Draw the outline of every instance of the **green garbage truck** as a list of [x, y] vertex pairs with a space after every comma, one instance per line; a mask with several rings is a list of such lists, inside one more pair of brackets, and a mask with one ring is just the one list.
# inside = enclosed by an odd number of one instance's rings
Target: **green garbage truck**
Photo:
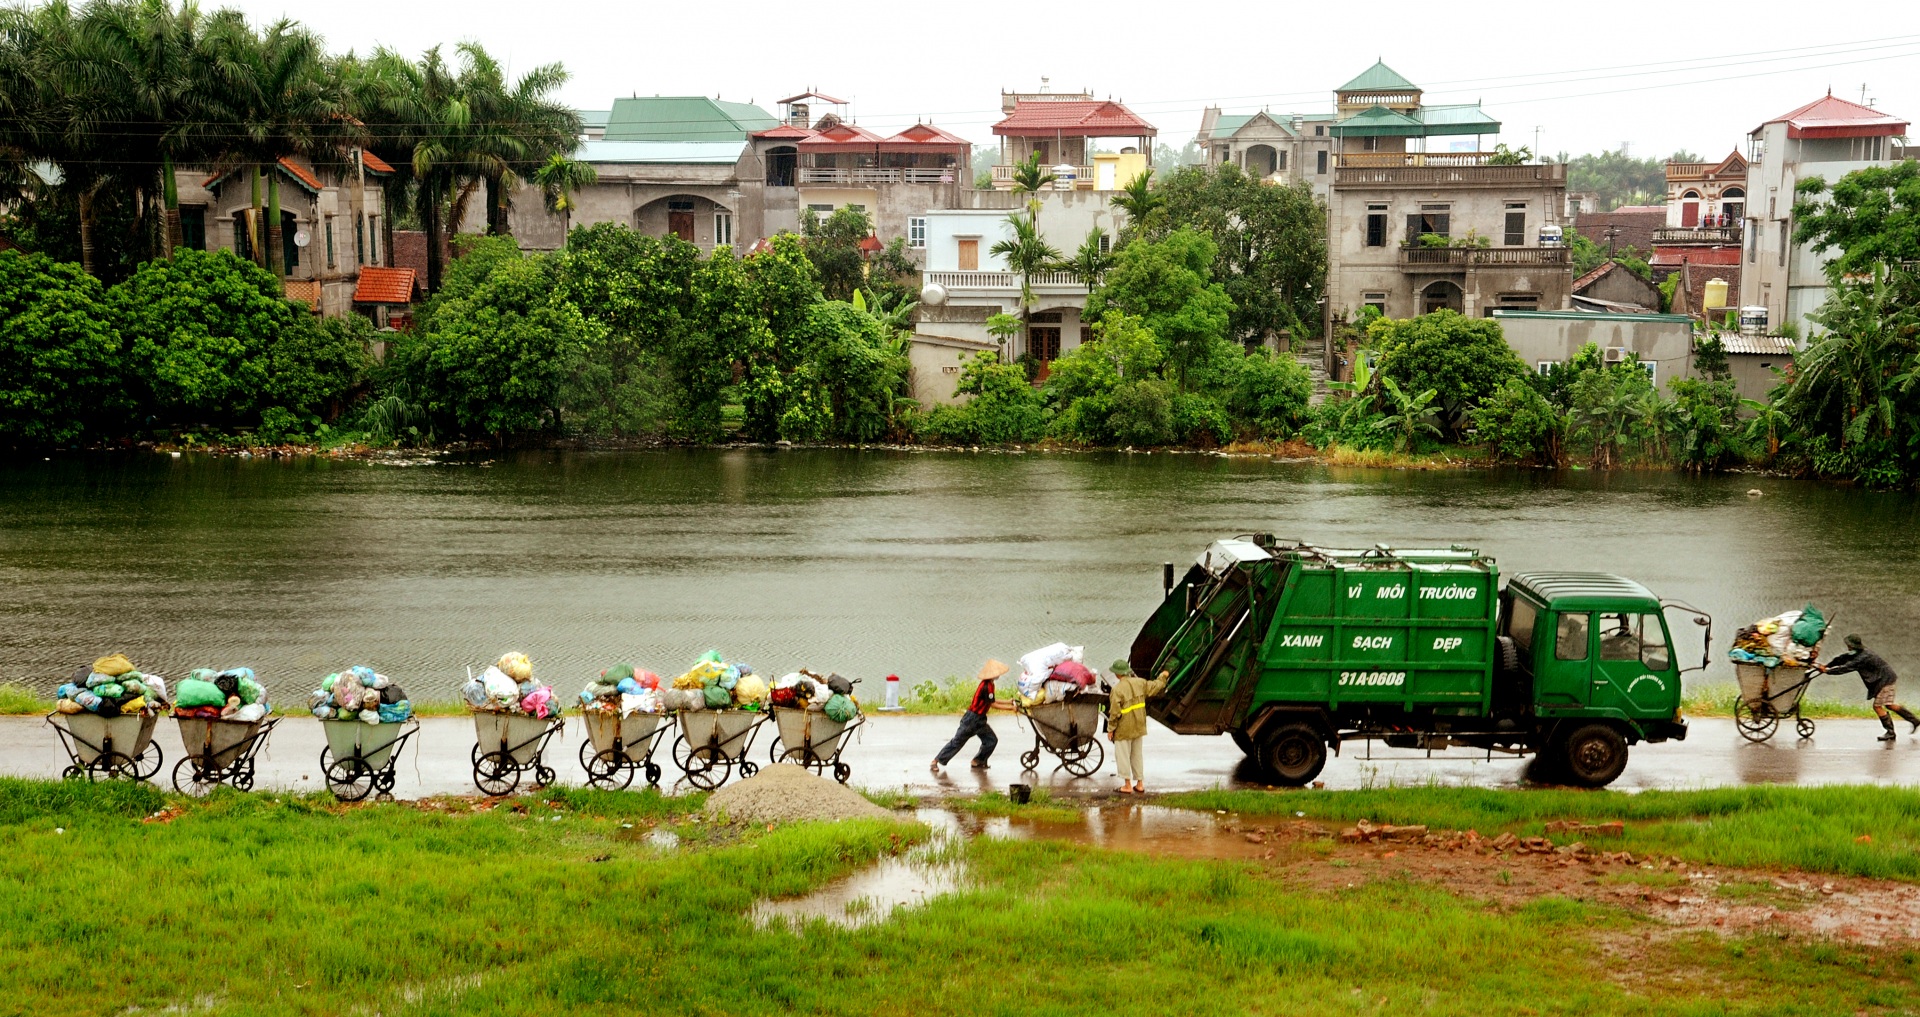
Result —
[[1711, 642], [1711, 618], [1686, 604], [1662, 601], [1639, 582], [1600, 572], [1538, 572], [1512, 576], [1502, 588], [1494, 559], [1473, 549], [1330, 549], [1258, 534], [1213, 542], [1181, 579], [1165, 565], [1165, 598], [1132, 644], [1128, 662], [1139, 674], [1171, 676], [1165, 694], [1148, 702], [1149, 715], [1180, 734], [1228, 734], [1277, 784], [1304, 785], [1348, 742], [1375, 739], [1399, 748], [1535, 755], [1534, 775], [1558, 782], [1600, 788], [1620, 776], [1632, 744], [1685, 738], [1688, 728], [1680, 713], [1681, 673], [1667, 615], [1689, 616]]

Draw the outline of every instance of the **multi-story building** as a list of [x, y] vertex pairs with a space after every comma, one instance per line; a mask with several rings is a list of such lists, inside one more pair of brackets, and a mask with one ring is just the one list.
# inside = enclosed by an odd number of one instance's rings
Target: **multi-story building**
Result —
[[1204, 108], [1201, 125], [1196, 135], [1196, 143], [1205, 152], [1208, 166], [1232, 164], [1254, 178], [1281, 183], [1308, 183], [1316, 196], [1325, 202], [1330, 191], [1335, 140], [1327, 131], [1337, 118], [1332, 113], [1278, 114], [1265, 110], [1250, 114], [1225, 114], [1218, 106]]
[[1793, 241], [1793, 210], [1799, 182], [1818, 175], [1831, 185], [1850, 172], [1894, 163], [1909, 122], [1874, 108], [1828, 95], [1759, 125], [1750, 133], [1747, 157], [1745, 262], [1740, 281], [1740, 304], [1765, 307], [1771, 329], [1790, 323], [1803, 338], [1809, 336], [1809, 317], [1827, 297], [1826, 266], [1835, 253], [1819, 253]]
[[[355, 150], [342, 162], [284, 158], [263, 172], [277, 175], [281, 212], [280, 224], [264, 223], [265, 206], [254, 211], [252, 186], [244, 172], [181, 168], [174, 173], [180, 204], [180, 247], [197, 250], [228, 250], [243, 258], [254, 259], [257, 244], [278, 243], [287, 296], [331, 317], [357, 310], [371, 314], [390, 301], [355, 300], [364, 270], [387, 265], [387, 226], [381, 183], [394, 169], [371, 153]], [[379, 296], [390, 296], [391, 285], [383, 278]]]
[[[1032, 93], [1002, 92], [1002, 107], [1005, 117], [991, 128], [1001, 140], [1001, 158], [992, 171], [994, 188], [1005, 191], [1014, 187], [1014, 168], [1037, 155], [1041, 165], [1048, 168], [1062, 189], [1111, 191], [1123, 188], [1142, 173], [1151, 171], [1151, 150], [1157, 129], [1117, 101], [1096, 99], [1091, 93], [1056, 93], [1044, 90]], [[1100, 153], [1098, 143], [1104, 139], [1123, 142], [1115, 152]]]
[[[1328, 327], [1370, 305], [1393, 317], [1407, 317], [1446, 308], [1478, 318], [1497, 310], [1555, 310], [1567, 307], [1572, 282], [1568, 250], [1560, 244], [1565, 205], [1565, 166], [1525, 162], [1507, 153], [1483, 150], [1482, 137], [1499, 133], [1500, 125], [1476, 105], [1426, 106], [1419, 88], [1380, 63], [1335, 92], [1336, 120], [1326, 129], [1336, 143], [1329, 199]], [[1473, 136], [1473, 150], [1435, 148], [1435, 139], [1452, 139]]]
[[1738, 228], [1745, 206], [1748, 165], [1737, 150], [1718, 162], [1667, 162], [1665, 169], [1667, 196], [1668, 228]]

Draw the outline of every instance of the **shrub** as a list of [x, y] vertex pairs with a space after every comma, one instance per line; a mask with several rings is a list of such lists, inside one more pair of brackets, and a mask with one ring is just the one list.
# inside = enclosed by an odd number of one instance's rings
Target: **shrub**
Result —
[[121, 388], [124, 370], [119, 338], [111, 324], [101, 285], [72, 265], [55, 262], [43, 256], [0, 251], [0, 442], [39, 445], [68, 441], [82, 433], [84, 422], [127, 405]]
[[1238, 376], [1228, 396], [1227, 408], [1233, 423], [1261, 437], [1280, 438], [1293, 431], [1304, 421], [1312, 392], [1312, 381], [1306, 367], [1290, 355], [1273, 353], [1263, 349], [1244, 357], [1239, 366]]
[[1490, 458], [1499, 461], [1558, 466], [1561, 460], [1561, 440], [1564, 430], [1564, 417], [1541, 393], [1521, 379], [1510, 379], [1473, 410], [1477, 441], [1487, 449]]
[[1115, 388], [1111, 396], [1111, 412], [1107, 422], [1115, 444], [1150, 446], [1167, 444], [1176, 438], [1174, 414], [1174, 390], [1170, 384], [1156, 377], [1125, 382]]
[[1472, 408], [1510, 379], [1525, 376], [1526, 368], [1505, 342], [1499, 323], [1491, 319], [1471, 319], [1448, 309], [1404, 320], [1380, 319], [1369, 328], [1369, 339], [1379, 354], [1377, 373], [1394, 379], [1407, 393], [1436, 389], [1438, 405], [1444, 410], [1449, 428], [1458, 431], [1465, 423]]
[[1028, 384], [1019, 366], [1002, 363], [995, 354], [986, 351], [975, 355], [963, 369], [955, 393], [972, 397], [964, 406], [938, 406], [918, 419], [919, 434], [930, 440], [963, 444], [980, 443], [995, 444], [1038, 440], [1046, 431], [1047, 415], [1040, 395]]

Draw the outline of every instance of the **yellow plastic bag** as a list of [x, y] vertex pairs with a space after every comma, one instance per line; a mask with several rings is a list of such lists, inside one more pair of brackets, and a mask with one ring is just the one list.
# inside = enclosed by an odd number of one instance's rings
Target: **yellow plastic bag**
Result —
[[725, 672], [725, 666], [715, 661], [703, 660], [686, 673], [674, 680], [673, 689], [702, 689], [709, 678], [717, 678]]
[[532, 679], [532, 665], [528, 655], [516, 650], [503, 654], [495, 666], [517, 682], [523, 683]]
[[93, 672], [114, 677], [133, 671], [134, 667], [126, 656], [122, 653], [116, 653], [96, 659], [90, 668]]

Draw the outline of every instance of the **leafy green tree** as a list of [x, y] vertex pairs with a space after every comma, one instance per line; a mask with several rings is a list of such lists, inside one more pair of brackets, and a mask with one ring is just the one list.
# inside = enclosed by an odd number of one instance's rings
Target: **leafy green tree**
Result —
[[[1111, 419], [1115, 409], [1115, 391], [1127, 384], [1160, 380], [1166, 351], [1138, 317], [1116, 312], [1093, 324], [1093, 337], [1052, 362], [1044, 393], [1057, 409], [1051, 426], [1053, 434], [1066, 440], [1090, 444], [1108, 444], [1118, 440]], [[1166, 427], [1171, 428], [1171, 401], [1167, 400]]]
[[1644, 253], [1631, 246], [1617, 249], [1612, 253], [1582, 233], [1570, 230], [1564, 234], [1569, 248], [1575, 279], [1581, 277], [1611, 260], [1638, 277], [1651, 282], [1652, 272]]
[[1404, 392], [1392, 376], [1382, 376], [1383, 395], [1387, 401], [1387, 413], [1373, 426], [1392, 437], [1394, 450], [1401, 452], [1411, 451], [1422, 438], [1429, 437], [1439, 438], [1442, 432], [1437, 423], [1441, 410], [1433, 404], [1439, 392], [1435, 389], [1429, 388], [1415, 395]]
[[1012, 232], [1010, 236], [993, 244], [990, 253], [1003, 259], [1009, 270], [1019, 275], [1021, 292], [1020, 313], [1023, 331], [1027, 330], [1032, 306], [1036, 301], [1032, 287], [1032, 276], [1052, 270], [1061, 262], [1061, 253], [1045, 241], [1037, 226], [1035, 216], [1022, 217], [1016, 214], [1006, 217]]
[[812, 262], [826, 299], [847, 301], [864, 284], [866, 259], [860, 248], [861, 242], [873, 233], [871, 221], [863, 210], [843, 205], [824, 219], [810, 211], [801, 219], [807, 257]]
[[1110, 397], [1111, 409], [1107, 422], [1114, 443], [1127, 446], [1154, 446], [1167, 444], [1175, 440], [1177, 433], [1174, 409], [1174, 402], [1178, 394], [1172, 385], [1158, 378], [1133, 380], [1117, 387]]
[[1894, 487], [1920, 478], [1920, 281], [1905, 270], [1873, 267], [1864, 279], [1842, 279], [1813, 319], [1822, 330], [1795, 360], [1792, 378], [1777, 400], [1791, 426], [1790, 444], [1809, 461], [1815, 472], [1859, 480], [1873, 486]]
[[1463, 427], [1472, 408], [1509, 380], [1527, 374], [1526, 368], [1506, 343], [1498, 320], [1472, 319], [1447, 309], [1408, 319], [1379, 319], [1369, 329], [1369, 339], [1380, 356], [1376, 368], [1382, 378], [1392, 380], [1410, 392], [1434, 390], [1448, 428], [1456, 433]]
[[298, 316], [266, 350], [268, 381], [266, 396], [271, 405], [292, 414], [300, 423], [308, 425], [330, 422], [341, 415], [351, 398], [365, 387], [374, 367], [370, 345], [380, 337], [369, 320], [356, 314], [345, 317], [318, 319]]
[[278, 281], [264, 269], [224, 252], [179, 251], [174, 259], [145, 262], [132, 277], [108, 290], [107, 301], [111, 317], [118, 325], [141, 403], [163, 421], [241, 423], [270, 403], [275, 378], [274, 346], [283, 339], [302, 336], [311, 326], [305, 309], [282, 298]]
[[1292, 355], [1276, 354], [1263, 348], [1246, 355], [1239, 362], [1238, 377], [1228, 394], [1227, 410], [1235, 423], [1262, 438], [1279, 438], [1295, 430], [1305, 419], [1313, 389], [1312, 379], [1306, 367]]
[[1486, 448], [1490, 458], [1497, 462], [1523, 463], [1553, 468], [1562, 465], [1566, 418], [1541, 392], [1521, 379], [1515, 378], [1506, 381], [1493, 393], [1474, 408], [1475, 439]]
[[1636, 441], [1650, 441], [1658, 437], [1646, 430], [1644, 423], [1649, 417], [1649, 401], [1657, 403], [1660, 397], [1643, 371], [1629, 364], [1582, 372], [1573, 381], [1569, 390], [1572, 406], [1573, 436], [1591, 449], [1591, 465], [1598, 469], [1610, 469], [1622, 463], [1629, 445]]
[[1212, 168], [1184, 167], [1166, 179], [1155, 194], [1161, 203], [1158, 221], [1173, 229], [1189, 229], [1208, 236], [1215, 244], [1211, 272], [1233, 304], [1228, 337], [1245, 341], [1264, 341], [1283, 330], [1297, 336], [1318, 334], [1322, 326], [1319, 299], [1324, 295], [1327, 265], [1326, 212], [1307, 184], [1279, 185], [1264, 183], [1228, 163]]
[[936, 441], [965, 444], [981, 443], [996, 444], [1036, 441], [1046, 433], [1048, 417], [1040, 394], [1029, 384], [1019, 366], [1003, 362], [991, 352], [981, 352], [966, 362], [954, 391], [971, 398], [960, 406], [937, 406], [920, 420], [919, 431], [923, 437]]
[[799, 342], [804, 358], [784, 383], [786, 399], [778, 420], [778, 436], [793, 441], [831, 440], [866, 442], [883, 438], [894, 428], [897, 405], [894, 397], [902, 393], [909, 367], [903, 349], [878, 321], [849, 304], [829, 300], [814, 304], [809, 310], [807, 327]]
[[425, 394], [428, 410], [466, 433], [490, 435], [502, 443], [509, 436], [561, 425], [559, 401], [569, 371], [582, 351], [595, 345], [605, 332], [566, 297], [559, 258], [551, 255], [523, 255], [510, 238], [485, 238], [452, 265], [444, 291], [429, 302], [414, 333], [399, 342], [391, 355], [401, 372]]
[[1504, 143], [1497, 143], [1494, 151], [1487, 161], [1487, 165], [1524, 165], [1531, 161], [1533, 157], [1530, 147], [1523, 146], [1518, 149], [1511, 149]]
[[1187, 391], [1195, 370], [1214, 357], [1230, 326], [1233, 305], [1221, 285], [1210, 279], [1216, 248], [1209, 238], [1190, 230], [1180, 228], [1162, 240], [1131, 243], [1118, 252], [1103, 284], [1089, 295], [1085, 317], [1095, 321], [1114, 311], [1138, 317], [1166, 348], [1180, 388]]
[[85, 428], [129, 407], [120, 389], [124, 371], [119, 342], [100, 283], [73, 265], [57, 263], [43, 256], [0, 251], [0, 443], [19, 446], [40, 446], [68, 441], [80, 435]]
[[1808, 177], [1797, 184], [1793, 214], [1796, 222], [1795, 239], [1817, 252], [1838, 251], [1827, 267], [1830, 278], [1865, 277], [1877, 267], [1909, 266], [1920, 260], [1920, 164], [1909, 159], [1887, 166], [1875, 166], [1851, 172], [1830, 186], [1822, 176]]
[[1062, 263], [1061, 268], [1072, 272], [1090, 286], [1097, 284], [1112, 261], [1110, 250], [1103, 248], [1109, 237], [1101, 227], [1094, 226], [1072, 256]]
[[[1659, 204], [1666, 199], [1665, 164], [1668, 160], [1656, 157], [1636, 158], [1629, 155], [1624, 145], [1620, 150], [1570, 157], [1563, 152], [1555, 160], [1567, 165], [1568, 192], [1598, 192], [1602, 209], [1609, 210], [1626, 204]], [[1672, 161], [1687, 162], [1700, 161], [1698, 156], [1683, 150], [1671, 155]]]
[[1695, 473], [1715, 471], [1739, 459], [1745, 454], [1744, 430], [1738, 416], [1740, 400], [1731, 381], [1678, 378], [1670, 384], [1674, 397], [1671, 407], [1671, 456], [1676, 465]]

